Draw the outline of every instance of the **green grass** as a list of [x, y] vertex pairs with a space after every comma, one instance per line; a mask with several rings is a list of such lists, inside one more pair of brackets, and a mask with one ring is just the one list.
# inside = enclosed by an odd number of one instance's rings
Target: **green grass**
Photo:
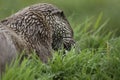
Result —
[[[102, 21], [102, 13], [100, 13], [100, 14], [94, 23], [94, 17], [89, 18], [85, 20], [86, 21], [80, 24], [76, 24], [72, 23], [72, 17], [69, 17], [69, 20], [72, 26], [76, 26], [74, 29], [75, 36], [76, 42], [77, 43], [75, 48], [74, 48], [69, 52], [65, 55], [62, 54], [62, 52], [60, 53], [57, 52], [53, 53], [53, 59], [51, 60], [46, 64], [42, 63], [38, 58], [38, 57], [33, 54], [32, 57], [32, 59], [27, 59], [26, 57], [20, 65], [19, 62], [19, 58], [9, 67], [7, 67], [6, 72], [2, 77], [2, 80], [119, 80], [120, 70], [120, 53], [119, 55], [120, 49], [120, 39], [119, 37], [115, 37], [114, 31], [112, 32], [108, 32], [104, 30], [104, 29], [109, 21], [109, 20], [104, 21], [106, 22], [101, 23]], [[80, 50], [81, 48], [81, 52]]]

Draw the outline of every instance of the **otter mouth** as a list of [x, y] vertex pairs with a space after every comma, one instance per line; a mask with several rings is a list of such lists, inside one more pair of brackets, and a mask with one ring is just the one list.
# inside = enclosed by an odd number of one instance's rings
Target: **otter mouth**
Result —
[[65, 38], [63, 38], [63, 43], [64, 49], [68, 50], [69, 52], [71, 50], [72, 46], [74, 47], [75, 46], [75, 42], [73, 38], [69, 37]]

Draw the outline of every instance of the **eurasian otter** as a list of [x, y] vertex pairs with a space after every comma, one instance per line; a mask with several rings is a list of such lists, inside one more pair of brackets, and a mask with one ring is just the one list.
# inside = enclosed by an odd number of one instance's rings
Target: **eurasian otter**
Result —
[[[36, 4], [25, 8], [21, 10], [9, 17], [1, 21], [3, 28], [4, 27], [6, 27], [9, 33], [13, 32], [16, 36], [14, 38], [13, 34], [8, 35], [8, 34], [2, 30], [0, 30], [1, 31], [3, 31], [0, 35], [0, 38], [4, 38], [0, 40], [0, 45], [5, 45], [4, 47], [0, 46], [5, 50], [9, 49], [8, 50], [8, 52], [4, 51], [1, 53], [0, 54], [4, 53], [6, 61], [8, 59], [13, 57], [16, 56], [16, 53], [19, 49], [20, 47], [20, 50], [24, 50], [24, 46], [26, 46], [28, 50], [33, 49], [37, 54], [43, 62], [47, 62], [48, 61], [48, 57], [52, 57], [52, 49], [57, 50], [61, 49], [62, 47], [66, 49], [66, 50], [70, 50], [71, 46], [75, 44], [73, 37], [73, 31], [62, 10], [59, 9], [51, 4], [43, 3], [39, 3], [41, 4]], [[0, 58], [1, 59], [0, 61], [5, 60], [2, 58]], [[16, 44], [19, 44], [20, 46], [16, 46]], [[9, 51], [11, 55], [8, 54]], [[5, 26], [3, 26], [3, 25], [7, 25]], [[22, 44], [23, 47], [21, 47]], [[4, 61], [3, 63], [5, 63]]]
[[[51, 4], [43, 3], [39, 3], [25, 8], [19, 11], [13, 15], [1, 21], [4, 25], [9, 25], [11, 29], [13, 29], [18, 35], [22, 35], [26, 40], [28, 43], [32, 44], [31, 46], [35, 49], [40, 47], [39, 43], [43, 45], [45, 47], [49, 49], [51, 49], [51, 45], [52, 47], [52, 49], [57, 50], [63, 47], [68, 50], [70, 50], [71, 46], [75, 43], [73, 37], [73, 31], [71, 27], [62, 10], [59, 9]], [[49, 53], [47, 54], [50, 54], [50, 50], [48, 51]], [[36, 52], [39, 53], [39, 50]]]
[[[34, 49], [37, 54], [43, 62], [47, 62], [48, 61], [48, 57], [52, 57], [51, 50], [52, 52], [52, 47], [55, 50], [61, 49], [62, 47], [62, 45], [65, 49], [70, 50], [71, 47], [74, 43], [73, 35], [73, 31], [64, 15], [63, 11], [54, 6], [50, 4], [43, 3], [41, 4], [36, 4], [29, 7], [23, 9], [13, 15], [9, 17], [4, 20], [0, 21], [5, 25], [6, 25], [11, 29], [19, 36], [21, 37], [21, 39], [25, 40], [27, 47], [31, 47], [28, 49]], [[11, 43], [11, 46], [16, 46]], [[14, 48], [14, 55], [16, 51]], [[8, 41], [12, 41], [10, 38]], [[5, 47], [8, 49], [9, 45], [8, 47]], [[14, 38], [13, 41], [14, 43]], [[7, 57], [6, 58], [7, 60]]]

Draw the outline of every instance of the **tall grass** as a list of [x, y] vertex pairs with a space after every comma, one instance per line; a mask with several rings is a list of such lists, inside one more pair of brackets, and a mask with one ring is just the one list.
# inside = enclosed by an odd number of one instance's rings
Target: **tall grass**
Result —
[[28, 59], [26, 58], [21, 62], [23, 63], [19, 64], [19, 59], [15, 60], [15, 62], [10, 66], [6, 68], [6, 72], [2, 75], [2, 80], [119, 80], [120, 70], [120, 53], [119, 55], [120, 49], [120, 38], [118, 37], [114, 37], [114, 30], [113, 32], [109, 32], [106, 30], [103, 29], [107, 26], [108, 22], [109, 24], [109, 19], [103, 22], [102, 21], [103, 14], [101, 12], [96, 21], [94, 17], [87, 18], [83, 23], [79, 24], [74, 24], [72, 17], [69, 17], [69, 20], [72, 26], [76, 26], [72, 29], [74, 29], [74, 33], [76, 41], [76, 47], [74, 48], [69, 52], [66, 53], [68, 54], [63, 55], [62, 52], [60, 53], [57, 52], [53, 53], [53, 59], [51, 60], [46, 64], [42, 63], [39, 59], [38, 57], [33, 54], [32, 57], [32, 59]]

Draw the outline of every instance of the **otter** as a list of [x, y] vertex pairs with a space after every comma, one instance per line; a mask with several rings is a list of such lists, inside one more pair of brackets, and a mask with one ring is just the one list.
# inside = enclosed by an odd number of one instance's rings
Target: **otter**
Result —
[[71, 27], [62, 10], [58, 9], [57, 7], [52, 5], [53, 4], [43, 3], [38, 3], [40, 4], [35, 4], [31, 6], [29, 6], [23, 9], [1, 21], [2, 24], [6, 25], [16, 33], [16, 34], [21, 36], [21, 38], [25, 40], [27, 45], [31, 47], [31, 49], [33, 49], [43, 62], [45, 62], [47, 61], [47, 57], [51, 57], [52, 56], [51, 52], [54, 50], [56, 50], [56, 51], [63, 48], [67, 50], [70, 50], [72, 45], [76, 44], [73, 38], [73, 31]]

